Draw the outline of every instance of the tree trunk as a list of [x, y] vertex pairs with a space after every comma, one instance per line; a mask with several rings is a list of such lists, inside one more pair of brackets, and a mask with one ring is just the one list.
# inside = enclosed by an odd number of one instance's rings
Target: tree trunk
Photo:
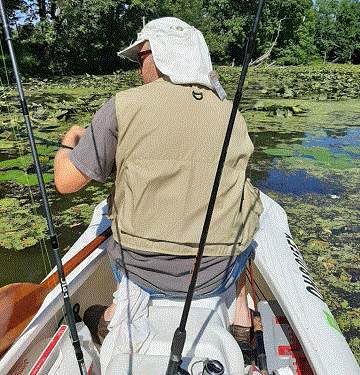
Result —
[[281, 29], [281, 22], [285, 20], [287, 18], [285, 17], [279, 21], [278, 29], [277, 31], [277, 35], [273, 43], [267, 52], [254, 61], [250, 63], [250, 66], [257, 65], [258, 65], [264, 62], [270, 55], [273, 49], [277, 42]]
[[56, 0], [51, 0], [50, 7], [50, 13], [51, 19], [57, 23], [59, 25], [61, 25], [62, 21], [63, 21], [61, 15], [61, 3], [63, 2]]
[[40, 21], [42, 21], [46, 20], [46, 5], [45, 0], [38, 0], [39, 14]]

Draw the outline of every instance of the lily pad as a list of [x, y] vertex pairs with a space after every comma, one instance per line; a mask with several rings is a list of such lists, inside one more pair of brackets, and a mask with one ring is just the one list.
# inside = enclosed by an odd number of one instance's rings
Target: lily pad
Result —
[[280, 148], [276, 148], [274, 149], [270, 149], [264, 150], [265, 153], [269, 155], [276, 156], [294, 156], [295, 154], [295, 152], [294, 151], [290, 149]]
[[42, 145], [37, 145], [37, 151], [39, 155], [47, 156], [55, 153], [58, 149], [57, 147]]
[[360, 155], [360, 147], [350, 146], [348, 147], [343, 147], [343, 149], [349, 152]]
[[4, 248], [16, 250], [21, 250], [27, 247], [35, 245], [40, 240], [44, 237], [47, 229], [46, 220], [34, 212], [34, 208], [29, 204], [22, 205], [20, 201], [15, 198], [6, 198], [0, 200], [0, 212], [6, 210], [6, 215], [0, 215], [0, 246]]
[[0, 139], [0, 149], [11, 149], [15, 147], [15, 143], [11, 141], [5, 140]]
[[27, 154], [23, 156], [18, 158], [12, 159], [7, 160], [0, 162], [0, 170], [3, 169], [1, 170], [12, 168], [22, 168], [20, 167], [27, 168], [32, 162], [33, 164], [33, 159], [31, 154]]
[[57, 220], [59, 220], [60, 221], [62, 225], [73, 226], [77, 225], [79, 222], [82, 223], [84, 222], [89, 223], [93, 214], [93, 209], [94, 209], [93, 205], [85, 204], [79, 204], [68, 209], [57, 216]]
[[22, 170], [16, 169], [17, 170], [0, 171], [0, 181], [16, 180], [24, 175], [24, 173]]
[[[38, 184], [38, 180], [36, 175], [34, 174], [29, 175], [24, 173], [21, 174], [23, 175], [15, 179], [18, 184], [29, 186], [33, 186]], [[48, 183], [52, 181], [53, 181], [53, 174], [44, 173], [42, 174], [44, 182], [44, 183]]]

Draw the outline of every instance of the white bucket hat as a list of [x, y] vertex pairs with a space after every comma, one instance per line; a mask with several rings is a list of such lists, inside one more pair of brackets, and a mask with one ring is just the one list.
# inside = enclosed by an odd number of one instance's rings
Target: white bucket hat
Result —
[[172, 17], [164, 17], [152, 21], [145, 25], [138, 35], [137, 40], [127, 48], [117, 54], [138, 63], [138, 58], [137, 54], [140, 48], [140, 44], [145, 41], [149, 41], [154, 61], [156, 66], [163, 74], [167, 75], [174, 84], [186, 84], [197, 83], [208, 87], [213, 88], [209, 75], [212, 71], [212, 65], [208, 47], [202, 34], [199, 30], [176, 18]]

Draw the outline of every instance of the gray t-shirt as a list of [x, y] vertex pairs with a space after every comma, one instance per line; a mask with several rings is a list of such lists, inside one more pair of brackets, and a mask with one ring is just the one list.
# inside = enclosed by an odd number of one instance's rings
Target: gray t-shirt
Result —
[[[146, 288], [171, 295], [175, 297], [185, 297], [189, 285], [190, 277], [195, 260], [195, 256], [181, 256], [167, 255], [123, 248], [112, 239], [107, 250], [113, 264], [123, 273], [136, 283]], [[89, 177], [100, 182], [104, 182], [111, 172], [114, 162], [117, 145], [117, 130], [118, 125], [116, 117], [115, 97], [113, 97], [99, 109], [77, 146], [69, 155], [70, 160], [78, 169]], [[199, 272], [195, 295], [200, 296], [211, 292], [219, 286], [233, 268], [235, 257], [219, 256], [203, 256]]]

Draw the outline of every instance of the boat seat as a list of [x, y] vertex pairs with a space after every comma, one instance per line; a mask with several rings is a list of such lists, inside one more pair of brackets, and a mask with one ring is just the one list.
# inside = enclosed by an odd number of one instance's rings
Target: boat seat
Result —
[[[132, 355], [122, 353], [115, 347], [112, 351], [111, 334], [106, 337], [102, 346], [101, 353], [102, 373], [108, 375], [121, 373], [128, 375], [146, 375], [165, 374], [169, 358], [171, 344], [174, 333], [180, 322], [183, 306], [164, 306], [154, 305], [149, 307], [149, 321], [157, 332], [146, 353], [141, 355], [137, 354]], [[201, 363], [207, 359], [215, 359], [220, 361], [228, 371], [224, 374], [243, 374], [244, 365], [241, 351], [238, 345], [227, 329], [223, 318], [214, 309], [203, 307], [191, 307], [186, 327], [186, 340], [183, 352], [182, 368], [190, 372], [192, 366], [201, 366]]]

